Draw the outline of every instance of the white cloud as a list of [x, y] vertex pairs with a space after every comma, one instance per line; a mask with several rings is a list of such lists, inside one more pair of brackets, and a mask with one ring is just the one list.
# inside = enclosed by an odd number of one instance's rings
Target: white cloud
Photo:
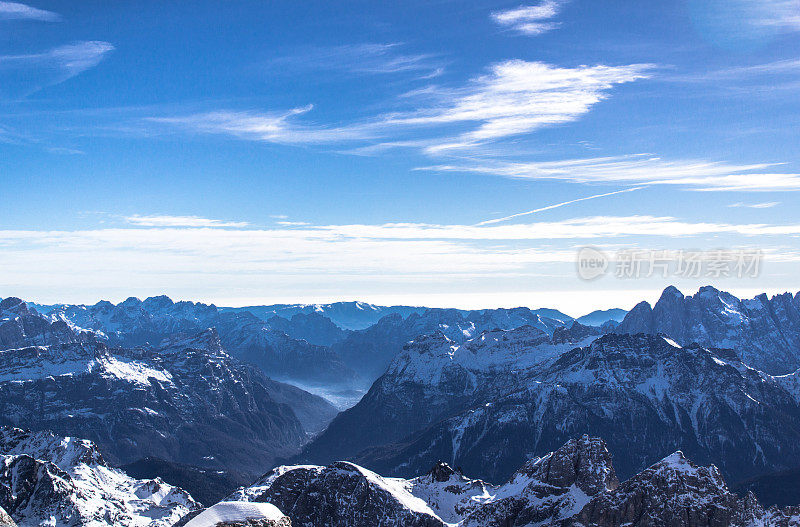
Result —
[[0, 67], [11, 68], [34, 68], [55, 71], [55, 78], [50, 80], [50, 83], [62, 82], [98, 65], [115, 48], [111, 43], [100, 41], [83, 41], [57, 47], [42, 53], [14, 55], [0, 55]]
[[147, 215], [132, 215], [124, 218], [127, 223], [144, 227], [192, 227], [196, 228], [201, 227], [245, 227], [250, 224], [247, 222], [235, 222], [204, 218], [196, 216]]
[[353, 298], [371, 293], [417, 295], [417, 303], [431, 295], [454, 295], [469, 291], [475, 298], [522, 291], [521, 283], [531, 291], [575, 288], [574, 258], [578, 247], [588, 243], [613, 252], [619, 247], [664, 248], [719, 248], [721, 235], [729, 243], [748, 246], [758, 243], [770, 262], [783, 256], [787, 266], [796, 265], [796, 250], [770, 250], [770, 244], [780, 246], [787, 236], [800, 236], [800, 224], [777, 225], [688, 222], [668, 216], [579, 217], [572, 220], [488, 226], [413, 224], [341, 225], [227, 229], [186, 226], [190, 222], [176, 222], [182, 227], [139, 227], [72, 231], [24, 231], [0, 230], [1, 291], [22, 296], [49, 295], [60, 302], [74, 295], [123, 298], [131, 294], [168, 293], [194, 299], [214, 299], [263, 295], [295, 301], [304, 298]]
[[796, 31], [800, 30], [800, 0], [758, 0], [753, 2], [755, 8], [751, 23], [757, 26], [761, 26], [783, 30]]
[[421, 73], [420, 79], [433, 78], [442, 72], [442, 66], [437, 57], [431, 54], [402, 53], [403, 43], [362, 43], [355, 44], [325, 47], [307, 47], [289, 55], [278, 57], [270, 61], [270, 65], [278, 72], [288, 69], [342, 70], [358, 74], [388, 74], [410, 72]]
[[10, 20], [14, 19], [19, 20], [24, 20], [55, 21], [60, 20], [60, 16], [56, 13], [49, 11], [36, 8], [21, 3], [13, 2], [0, 1], [0, 20]]
[[440, 126], [477, 123], [477, 127], [453, 138], [435, 140], [427, 148], [428, 152], [434, 153], [449, 149], [470, 146], [511, 136], [528, 133], [540, 128], [570, 122], [578, 119], [607, 96], [608, 92], [617, 85], [649, 77], [653, 64], [637, 64], [621, 66], [581, 66], [573, 68], [553, 66], [545, 63], [510, 60], [493, 65], [490, 72], [475, 79], [464, 88], [453, 90], [432, 90], [425, 93], [426, 99], [434, 99], [437, 104], [422, 108], [413, 113], [390, 116], [385, 122], [396, 125]]
[[156, 117], [146, 119], [151, 122], [181, 127], [191, 132], [232, 135], [241, 139], [286, 144], [313, 144], [336, 143], [368, 139], [373, 132], [370, 125], [361, 125], [330, 127], [309, 125], [296, 122], [295, 117], [310, 112], [313, 108], [312, 104], [280, 113], [268, 113], [221, 111], [202, 113], [179, 117]]
[[[244, 139], [289, 144], [350, 143], [365, 141], [387, 136], [402, 137], [410, 131], [426, 130], [430, 137], [398, 140], [386, 144], [393, 146], [424, 148], [430, 153], [476, 145], [533, 131], [540, 128], [574, 121], [590, 111], [591, 107], [605, 98], [616, 85], [648, 77], [654, 66], [649, 64], [637, 64], [621, 66], [584, 66], [564, 68], [538, 62], [511, 60], [493, 65], [489, 73], [475, 78], [464, 87], [451, 89], [433, 87], [405, 98], [406, 102], [417, 107], [409, 111], [381, 115], [369, 120], [337, 126], [323, 126], [298, 122], [297, 117], [310, 112], [314, 106], [310, 105], [279, 113], [266, 113], [223, 111], [203, 113], [180, 117], [150, 118], [151, 122], [180, 126], [194, 132], [227, 134]], [[454, 126], [472, 129], [454, 137], [443, 134]]]
[[780, 204], [780, 202], [770, 202], [752, 203], [748, 203], [739, 202], [728, 205], [728, 207], [733, 208], [746, 208], [761, 209], [772, 208]]
[[523, 34], [530, 35], [538, 35], [557, 28], [560, 24], [551, 20], [558, 14], [562, 6], [563, 2], [554, 0], [543, 0], [539, 5], [527, 6], [521, 6], [517, 8], [508, 10], [495, 12], [491, 15], [495, 22], [501, 25], [512, 29]]
[[744, 165], [696, 160], [685, 160], [669, 161], [647, 154], [624, 156], [534, 162], [512, 162], [485, 160], [472, 160], [462, 164], [429, 166], [423, 169], [442, 171], [471, 172], [520, 179], [543, 180], [558, 180], [582, 183], [611, 183], [637, 185], [671, 185], [702, 191], [800, 191], [800, 173], [772, 173], [777, 163], [764, 163]]

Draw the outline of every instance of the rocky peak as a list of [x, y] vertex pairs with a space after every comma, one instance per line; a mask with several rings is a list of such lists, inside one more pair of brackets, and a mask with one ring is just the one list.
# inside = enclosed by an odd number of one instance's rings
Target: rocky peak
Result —
[[[660, 297], [659, 302], [665, 301], [666, 302], [677, 300], [682, 300], [684, 297], [683, 293], [674, 286], [670, 285], [664, 289]], [[714, 290], [714, 288], [710, 286], [701, 287], [701, 291], [708, 289], [709, 290]]]
[[173, 306], [174, 302], [166, 295], [161, 295], [159, 296], [149, 297], [145, 299], [142, 303], [142, 307], [146, 310], [152, 312], [167, 309]]
[[434, 466], [429, 473], [434, 481], [443, 482], [449, 481], [451, 477], [455, 474], [455, 470], [445, 463], [439, 460]]
[[[108, 467], [94, 444], [86, 440], [56, 436], [49, 432], [32, 432], [11, 428], [1, 428], [0, 433], [0, 505], [22, 525], [62, 526], [73, 525], [97, 526], [111, 524], [123, 527], [147, 525], [154, 527], [167, 527], [198, 505], [187, 493], [160, 480], [137, 480], [116, 469]], [[4, 520], [0, 514], [0, 526]]]
[[142, 306], [142, 302], [139, 298], [135, 297], [128, 297], [127, 299], [119, 304], [119, 307], [126, 308], [138, 308]]
[[24, 301], [16, 297], [8, 297], [0, 301], [0, 315], [6, 312], [17, 315], [24, 315], [29, 313], [27, 305]]
[[35, 433], [14, 427], [5, 426], [0, 428], [0, 453], [7, 455], [17, 455], [35, 453], [38, 458], [47, 460], [55, 464], [65, 471], [78, 464], [83, 464], [106, 467], [106, 463], [96, 445], [91, 441], [68, 437], [60, 437], [48, 431], [44, 431]]
[[384, 478], [375, 473], [349, 462], [337, 462], [327, 467], [305, 465], [292, 467], [280, 467], [257, 483], [257, 488], [247, 489], [237, 493], [238, 498], [263, 503], [271, 503], [290, 517], [294, 525], [325, 525], [331, 527], [350, 527], [358, 525], [379, 525], [387, 527], [445, 527], [443, 523], [423, 500], [411, 494], [400, 481]]
[[[763, 512], [754, 500], [740, 500], [729, 492], [718, 470], [714, 466], [700, 467], [687, 460], [681, 451], [670, 455], [623, 483], [615, 490], [598, 496], [585, 506], [576, 517], [577, 523], [607, 527], [631, 524], [658, 525], [678, 525], [692, 527], [763, 525]], [[762, 520], [750, 523], [755, 519]]]
[[710, 286], [703, 286], [694, 296], [684, 296], [674, 287], [668, 287], [650, 313], [647, 304], [640, 303], [629, 313], [614, 332], [621, 333], [664, 333], [683, 345], [695, 342], [707, 347], [736, 349], [741, 352], [744, 363], [771, 374], [784, 374], [796, 370], [800, 365], [800, 303], [791, 298], [791, 294], [779, 295], [769, 298], [763, 294], [749, 300], [741, 300], [733, 295]]
[[598, 438], [583, 435], [579, 438], [572, 439], [559, 449], [543, 457], [530, 462], [521, 468], [519, 472], [535, 480], [557, 487], [568, 487], [575, 485], [588, 495], [592, 495], [614, 489], [620, 484], [613, 469], [611, 456], [604, 441]]

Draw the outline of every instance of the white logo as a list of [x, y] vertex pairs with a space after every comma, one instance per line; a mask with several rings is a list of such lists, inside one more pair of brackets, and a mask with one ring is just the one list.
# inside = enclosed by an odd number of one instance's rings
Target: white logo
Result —
[[609, 265], [608, 257], [599, 249], [592, 247], [583, 247], [578, 252], [576, 263], [577, 267], [577, 272], [580, 278], [588, 281], [596, 279], [605, 274]]

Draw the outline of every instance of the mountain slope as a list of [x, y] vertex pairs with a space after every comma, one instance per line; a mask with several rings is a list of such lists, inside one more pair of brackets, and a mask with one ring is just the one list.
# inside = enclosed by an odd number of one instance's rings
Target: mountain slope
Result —
[[[353, 457], [368, 448], [389, 445], [476, 405], [495, 400], [520, 383], [522, 372], [546, 361], [575, 346], [574, 338], [585, 343], [596, 337], [596, 331], [575, 324], [569, 331], [556, 331], [552, 337], [540, 329], [528, 326], [509, 331], [490, 331], [461, 344], [440, 332], [418, 338], [407, 345], [357, 405], [337, 416], [323, 433], [304, 450], [301, 460], [317, 463], [328, 463], [337, 459], [362, 459]], [[419, 460], [412, 458], [404, 474], [420, 473], [439, 460], [455, 461], [449, 452], [437, 459], [433, 453]], [[518, 466], [522, 458], [516, 457], [508, 463]], [[473, 473], [483, 474], [475, 469]]]
[[267, 378], [254, 368], [238, 363], [224, 352], [214, 330], [189, 338], [177, 338], [156, 349], [109, 348], [102, 344], [65, 344], [56, 346], [8, 350], [0, 353], [0, 424], [23, 426], [36, 430], [50, 429], [65, 435], [81, 435], [95, 441], [114, 463], [132, 462], [148, 455], [193, 465], [257, 473], [267, 468], [275, 457], [289, 455], [307, 440], [307, 434], [290, 405], [275, 399], [291, 400], [293, 392], [300, 392], [299, 406], [306, 405], [308, 414], [335, 410], [322, 400], [291, 387], [285, 387]]
[[741, 300], [732, 295], [709, 286], [701, 288], [694, 296], [685, 296], [671, 285], [662, 294], [658, 302], [652, 307], [646, 302], [640, 303], [630, 311], [614, 332], [633, 334], [637, 333], [666, 334], [681, 344], [699, 343], [703, 346], [734, 349], [741, 353], [744, 362], [767, 373], [776, 374], [790, 373], [800, 368], [800, 293], [794, 296], [788, 293], [769, 298], [764, 293], [748, 300]]
[[93, 443], [73, 438], [56, 436], [48, 432], [32, 433], [8, 427], [0, 429], [0, 506], [6, 509], [22, 526], [64, 527], [78, 525], [89, 527], [98, 527], [110, 525], [129, 526], [170, 526], [182, 516], [199, 507], [189, 494], [160, 480], [136, 480], [107, 465]]
[[715, 463], [734, 481], [770, 470], [792, 467], [800, 452], [800, 428], [799, 373], [775, 378], [746, 366], [733, 351], [679, 346], [667, 338], [649, 335], [606, 335], [583, 347], [548, 344], [529, 327], [505, 332], [492, 332], [458, 347], [442, 335], [427, 336], [410, 344], [358, 405], [336, 417], [327, 430], [308, 445], [299, 459], [316, 463], [345, 458], [387, 475], [408, 477], [441, 459], [495, 483], [503, 480], [528, 457], [552, 450], [573, 436], [586, 433], [605, 437], [613, 454], [617, 454], [619, 472], [625, 478], [678, 448], [702, 463]]

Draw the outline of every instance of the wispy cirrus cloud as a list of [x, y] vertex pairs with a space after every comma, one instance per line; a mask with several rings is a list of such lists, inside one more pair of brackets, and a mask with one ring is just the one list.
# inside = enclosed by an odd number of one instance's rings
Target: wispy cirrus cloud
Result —
[[[177, 125], [188, 131], [225, 134], [243, 139], [292, 144], [314, 144], [321, 143], [356, 144], [361, 142], [363, 148], [403, 147], [420, 148], [431, 154], [472, 146], [534, 131], [541, 128], [575, 121], [608, 96], [615, 86], [648, 77], [655, 66], [650, 64], [581, 66], [573, 68], [553, 66], [545, 63], [510, 60], [493, 65], [489, 72], [469, 81], [466, 86], [453, 88], [435, 87], [409, 94], [404, 102], [410, 106], [410, 110], [380, 115], [360, 122], [328, 126], [302, 122], [297, 118], [312, 111], [312, 105], [276, 113], [220, 111], [173, 117], [149, 118], [150, 122]], [[466, 130], [451, 136], [454, 127]], [[377, 143], [378, 138], [388, 138]]]
[[[40, 83], [33, 90], [40, 88], [42, 84], [46, 85], [60, 83], [98, 65], [107, 55], [115, 49], [113, 45], [107, 42], [99, 41], [83, 41], [56, 47], [44, 52], [36, 53], [9, 55], [0, 55], [0, 70], [20, 70], [26, 73], [26, 80]], [[36, 72], [35, 74], [27, 75], [31, 71]]]
[[183, 116], [146, 118], [147, 122], [176, 127], [189, 132], [197, 133], [230, 135], [240, 139], [285, 144], [303, 145], [314, 144], [341, 143], [367, 139], [374, 136], [376, 129], [374, 123], [362, 123], [340, 126], [326, 126], [300, 122], [296, 118], [313, 110], [313, 105], [282, 112], [268, 112], [232, 111], [226, 110], [200, 113]]
[[357, 74], [377, 74], [416, 73], [415, 79], [430, 79], [442, 73], [443, 65], [441, 58], [433, 54], [415, 53], [407, 53], [403, 51], [404, 44], [398, 43], [360, 43], [344, 45], [323, 47], [306, 47], [290, 54], [274, 58], [267, 63], [277, 71], [290, 70], [339, 70]]
[[754, 2], [755, 8], [751, 23], [758, 26], [763, 26], [783, 30], [800, 31], [800, 0], [760, 0]]
[[470, 172], [518, 179], [541, 180], [557, 180], [581, 183], [610, 183], [636, 185], [668, 185], [701, 191], [800, 191], [800, 174], [789, 172], [774, 172], [779, 163], [736, 164], [698, 160], [667, 160], [648, 154], [624, 156], [543, 161], [514, 162], [474, 159], [459, 164], [437, 165], [420, 168], [426, 170]]
[[769, 202], [753, 203], [736, 202], [727, 206], [733, 208], [742, 208], [763, 209], [772, 208], [780, 204], [780, 202]]
[[401, 126], [450, 126], [458, 124], [474, 128], [454, 137], [433, 139], [426, 149], [429, 153], [471, 146], [507, 137], [528, 133], [541, 128], [575, 121], [606, 97], [615, 86], [649, 77], [655, 66], [651, 64], [635, 64], [620, 66], [581, 66], [573, 68], [555, 66], [541, 62], [531, 62], [520, 60], [510, 60], [493, 65], [488, 73], [474, 79], [463, 88], [450, 89], [444, 88], [427, 90], [423, 98], [430, 104], [410, 113], [398, 114], [386, 118], [386, 124]]
[[517, 8], [501, 11], [496, 11], [491, 14], [492, 19], [500, 25], [526, 35], [539, 35], [552, 30], [558, 28], [560, 24], [552, 20], [558, 15], [563, 5], [564, 1], [554, 0], [543, 0], [539, 5], [521, 6]]
[[0, 1], [0, 20], [28, 20], [51, 21], [57, 21], [61, 19], [60, 15], [54, 12], [36, 8], [22, 3], [12, 2]]
[[247, 222], [226, 221], [214, 219], [210, 219], [197, 216], [152, 215], [134, 215], [123, 218], [127, 223], [138, 226], [147, 227], [178, 227], [201, 228], [215, 228], [246, 227], [250, 224]]

